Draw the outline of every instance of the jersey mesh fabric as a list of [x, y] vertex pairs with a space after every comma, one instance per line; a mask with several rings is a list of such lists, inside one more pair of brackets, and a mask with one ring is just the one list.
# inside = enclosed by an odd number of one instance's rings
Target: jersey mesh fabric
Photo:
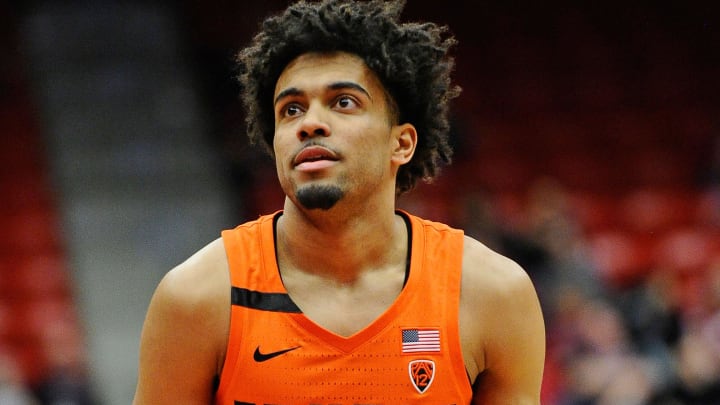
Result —
[[325, 404], [342, 405], [365, 404], [390, 405], [418, 403], [437, 404], [469, 404], [472, 396], [470, 384], [464, 367], [458, 330], [458, 314], [463, 238], [462, 231], [401, 212], [411, 223], [412, 237], [409, 277], [402, 291], [391, 306], [372, 323], [350, 337], [339, 336], [317, 325], [294, 306], [282, 283], [277, 265], [274, 242], [274, 220], [281, 211], [223, 232], [222, 236], [228, 257], [233, 294], [229, 342], [215, 404], [232, 405], [259, 404], [293, 405]]

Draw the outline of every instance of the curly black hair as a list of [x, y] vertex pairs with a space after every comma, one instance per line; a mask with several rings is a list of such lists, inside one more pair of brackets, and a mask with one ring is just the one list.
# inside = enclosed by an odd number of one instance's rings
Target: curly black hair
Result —
[[273, 158], [274, 114], [272, 102], [276, 81], [287, 64], [300, 55], [305, 53], [342, 51], [358, 55], [378, 77], [397, 107], [398, 123], [412, 123], [418, 132], [418, 143], [413, 159], [399, 169], [396, 182], [396, 194], [401, 194], [413, 188], [419, 178], [429, 182], [438, 174], [439, 165], [451, 163], [452, 150], [447, 139], [450, 127], [448, 119], [449, 101], [460, 94], [460, 87], [451, 84], [450, 76], [455, 61], [447, 52], [457, 43], [446, 27], [431, 23], [398, 23], [399, 16], [405, 4], [405, 0], [377, 0], [363, 1], [341, 0], [324, 0], [319, 3], [302, 0], [290, 6], [283, 13], [267, 18], [250, 45], [239, 52], [236, 57], [241, 96], [246, 112], [247, 131], [252, 144], [260, 144]]

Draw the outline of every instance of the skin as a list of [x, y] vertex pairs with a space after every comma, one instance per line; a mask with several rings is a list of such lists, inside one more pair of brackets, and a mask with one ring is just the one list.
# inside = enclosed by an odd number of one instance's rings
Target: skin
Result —
[[[279, 266], [287, 292], [308, 318], [338, 335], [349, 336], [363, 329], [390, 306], [403, 287], [408, 234], [404, 222], [395, 212], [395, 178], [398, 168], [412, 158], [418, 139], [413, 125], [396, 123], [386, 94], [378, 79], [357, 56], [343, 53], [301, 55], [287, 66], [277, 81], [274, 100], [276, 116], [274, 146], [278, 176], [286, 196], [284, 211], [277, 224], [277, 253]], [[166, 403], [195, 405], [212, 403], [213, 378], [221, 373], [229, 330], [230, 307], [228, 266], [222, 241], [217, 239], [170, 272], [161, 281], [151, 301], [141, 339], [139, 378], [133, 405]], [[544, 325], [536, 293], [526, 273], [514, 262], [494, 252], [470, 237], [465, 238], [459, 324], [466, 369], [475, 384], [473, 404], [539, 404], [545, 349]], [[341, 190], [342, 198], [329, 209], [307, 209], [297, 200], [298, 191], [321, 186]], [[301, 159], [307, 151], [326, 158], [312, 162]]]

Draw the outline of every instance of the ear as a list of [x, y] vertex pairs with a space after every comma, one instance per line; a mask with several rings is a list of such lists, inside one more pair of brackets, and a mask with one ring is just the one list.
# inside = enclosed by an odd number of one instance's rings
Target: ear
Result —
[[392, 134], [394, 143], [391, 158], [392, 162], [400, 166], [409, 162], [413, 157], [417, 143], [417, 132], [414, 126], [410, 124], [404, 124], [400, 125], [397, 125], [392, 128]]

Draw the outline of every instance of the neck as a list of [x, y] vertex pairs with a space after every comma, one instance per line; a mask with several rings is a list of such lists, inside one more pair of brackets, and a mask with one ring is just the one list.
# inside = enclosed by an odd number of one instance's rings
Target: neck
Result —
[[283, 214], [277, 221], [277, 256], [281, 273], [299, 272], [316, 275], [343, 284], [353, 283], [365, 272], [385, 269], [391, 266], [403, 265], [406, 260], [408, 235], [404, 220], [395, 213], [394, 206], [383, 210], [373, 207], [348, 215], [341, 215], [336, 212], [315, 210], [309, 213], [299, 209], [291, 203], [287, 203]]

